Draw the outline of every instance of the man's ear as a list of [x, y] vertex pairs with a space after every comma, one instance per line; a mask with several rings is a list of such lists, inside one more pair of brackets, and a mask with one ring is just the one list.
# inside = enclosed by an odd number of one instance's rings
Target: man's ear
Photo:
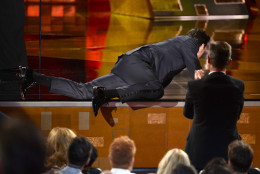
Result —
[[131, 161], [131, 166], [135, 165], [134, 164], [135, 158], [133, 157]]
[[227, 161], [229, 162], [227, 162], [230, 167], [232, 168], [232, 166], [230, 160]]
[[211, 64], [209, 56], [208, 56], [207, 60], [208, 64]]
[[109, 162], [111, 166], [112, 167], [113, 167], [112, 160], [110, 155], [108, 155]]
[[85, 164], [88, 165], [90, 161], [90, 157], [89, 157]]
[[133, 169], [135, 158], [133, 156], [129, 164], [129, 170], [131, 171]]
[[232, 59], [229, 59], [228, 63], [227, 64], [228, 67], [231, 63], [232, 61]]

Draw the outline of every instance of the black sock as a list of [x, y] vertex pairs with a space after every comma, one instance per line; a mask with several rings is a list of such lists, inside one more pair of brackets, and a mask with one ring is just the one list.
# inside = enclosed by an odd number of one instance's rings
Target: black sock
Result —
[[48, 87], [49, 89], [51, 85], [51, 77], [49, 77], [45, 75], [35, 72], [33, 72], [33, 78], [37, 83]]
[[105, 88], [104, 93], [107, 98], [113, 98], [118, 97], [119, 99], [119, 95], [116, 89], [113, 89], [107, 90]]

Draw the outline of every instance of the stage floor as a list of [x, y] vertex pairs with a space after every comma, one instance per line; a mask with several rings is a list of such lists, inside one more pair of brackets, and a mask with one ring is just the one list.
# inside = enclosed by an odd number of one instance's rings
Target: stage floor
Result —
[[[108, 2], [103, 1], [99, 1], [95, 3], [79, 0], [66, 1], [66, 3], [59, 1], [52, 3], [43, 2], [41, 8], [41, 57], [39, 57], [40, 6], [38, 2], [25, 2], [25, 37], [29, 66], [31, 68], [47, 75], [62, 77], [70, 79], [79, 82], [86, 82], [109, 73], [116, 61], [118, 56], [127, 51], [143, 45], [161, 41], [179, 35], [185, 35], [187, 31], [195, 27], [203, 28], [214, 40], [220, 40], [229, 42], [233, 48], [233, 61], [227, 72], [228, 74], [245, 81], [245, 100], [260, 99], [260, 16], [256, 17], [254, 20], [244, 19], [209, 20], [171, 21], [155, 21], [142, 18], [111, 14]], [[187, 83], [190, 78], [186, 70], [185, 70], [175, 77], [171, 83], [165, 90], [165, 94], [162, 100], [181, 100], [185, 99]], [[48, 93], [48, 89], [44, 87], [34, 86], [28, 93], [27, 100], [72, 100], [66, 97], [54, 94]], [[206, 54], [200, 61], [204, 67], [205, 61]]]

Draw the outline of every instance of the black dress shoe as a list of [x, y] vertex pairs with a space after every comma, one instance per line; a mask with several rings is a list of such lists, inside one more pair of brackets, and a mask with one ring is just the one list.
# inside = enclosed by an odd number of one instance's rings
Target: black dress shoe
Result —
[[21, 94], [23, 98], [25, 98], [26, 92], [27, 92], [29, 88], [33, 87], [36, 83], [33, 78], [33, 70], [31, 69], [23, 68], [21, 71], [20, 77], [21, 76], [23, 78], [21, 86], [21, 93], [23, 94]]
[[105, 96], [104, 92], [105, 88], [103, 87], [99, 87], [95, 86], [94, 88], [93, 86], [93, 92], [92, 105], [95, 117], [96, 116], [97, 116], [99, 108], [103, 105], [103, 104], [108, 103], [109, 99]]

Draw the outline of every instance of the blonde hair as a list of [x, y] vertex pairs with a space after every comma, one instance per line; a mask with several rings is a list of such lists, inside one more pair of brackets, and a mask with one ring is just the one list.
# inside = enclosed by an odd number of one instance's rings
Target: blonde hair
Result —
[[67, 128], [61, 127], [54, 127], [50, 132], [48, 136], [46, 145], [47, 151], [46, 166], [47, 168], [55, 166], [61, 167], [65, 165], [67, 165], [68, 161], [67, 156], [67, 150], [71, 142], [76, 136], [76, 134], [71, 130]]
[[173, 169], [176, 165], [181, 163], [182, 164], [190, 165], [190, 161], [188, 155], [184, 151], [180, 149], [175, 148], [173, 149], [168, 151], [161, 160], [159, 164], [157, 174], [170, 174]]

